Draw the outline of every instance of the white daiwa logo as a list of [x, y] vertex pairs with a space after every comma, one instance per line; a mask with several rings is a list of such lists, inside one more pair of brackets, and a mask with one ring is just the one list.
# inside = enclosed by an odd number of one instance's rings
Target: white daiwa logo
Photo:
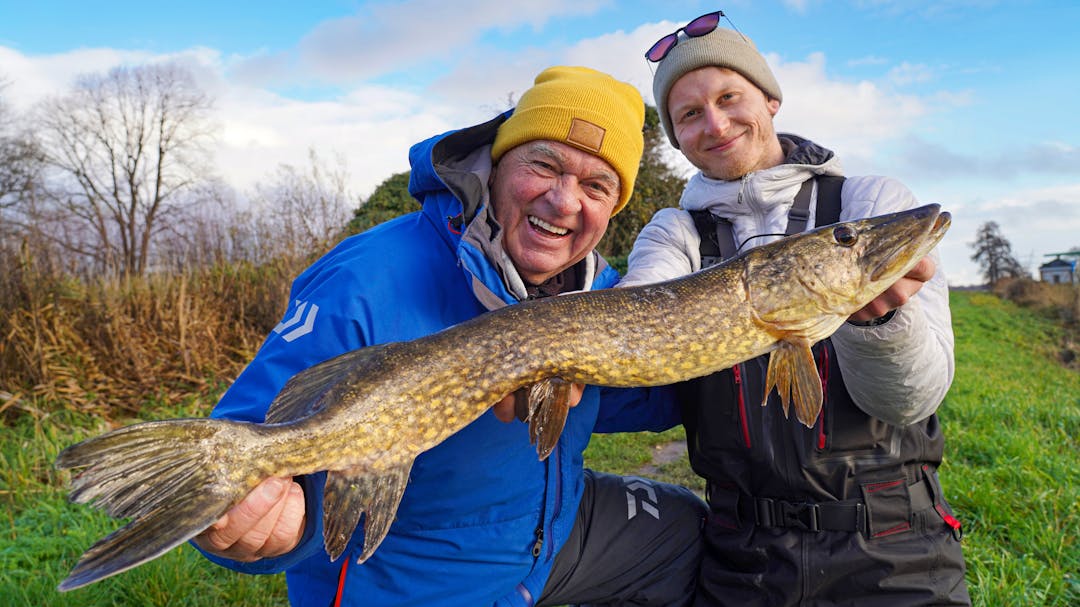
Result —
[[[627, 490], [626, 494], [628, 509], [628, 520], [633, 519], [638, 513], [638, 506], [640, 503], [640, 509], [659, 520], [660, 516], [658, 505], [658, 498], [651, 482], [645, 479], [636, 477], [631, 477], [623, 481]], [[644, 492], [644, 496], [639, 495]]]
[[296, 308], [294, 314], [290, 317], [280, 322], [273, 330], [273, 332], [280, 334], [285, 341], [290, 342], [313, 331], [313, 325], [319, 309], [316, 304], [297, 300], [295, 302]]

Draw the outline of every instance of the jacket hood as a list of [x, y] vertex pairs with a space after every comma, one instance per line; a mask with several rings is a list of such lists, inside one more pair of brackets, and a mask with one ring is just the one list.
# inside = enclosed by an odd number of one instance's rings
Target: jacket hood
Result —
[[426, 196], [430, 193], [447, 189], [462, 206], [456, 211], [463, 215], [462, 219], [465, 224], [473, 219], [477, 211], [487, 198], [487, 179], [491, 172], [490, 149], [499, 126], [513, 113], [508, 111], [482, 124], [437, 135], [415, 145], [410, 149], [409, 158], [411, 168], [409, 191], [416, 199], [429, 201], [444, 198]]

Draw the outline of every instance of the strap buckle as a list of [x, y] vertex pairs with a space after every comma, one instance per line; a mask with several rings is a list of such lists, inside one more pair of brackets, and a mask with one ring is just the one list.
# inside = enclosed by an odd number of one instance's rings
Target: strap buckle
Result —
[[795, 528], [813, 532], [821, 531], [819, 505], [812, 503], [795, 503], [767, 498], [759, 498], [756, 503], [757, 523], [764, 527], [782, 527]]

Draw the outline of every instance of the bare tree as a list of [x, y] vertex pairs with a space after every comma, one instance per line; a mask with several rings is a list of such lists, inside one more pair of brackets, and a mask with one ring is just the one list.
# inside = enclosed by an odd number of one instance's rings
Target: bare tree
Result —
[[0, 78], [0, 210], [14, 207], [23, 199], [31, 195], [33, 188], [39, 183], [42, 159], [39, 147], [29, 132], [18, 127], [17, 117], [8, 105], [3, 95], [8, 83], [6, 79]]
[[41, 242], [30, 238], [28, 234], [21, 226], [21, 207], [32, 202], [41, 189], [42, 157], [39, 147], [28, 130], [22, 127], [23, 123], [7, 103], [4, 94], [9, 82], [0, 76], [0, 267], [5, 268], [4, 279], [8, 279], [14, 267], [22, 260], [31, 259], [42, 262], [49, 256], [40, 254], [35, 250], [31, 253], [29, 245]]
[[969, 244], [975, 251], [971, 259], [979, 263], [983, 270], [983, 274], [988, 284], [993, 285], [1003, 278], [1029, 276], [1022, 264], [1012, 255], [1010, 242], [1002, 235], [999, 225], [993, 221], [987, 221], [977, 231], [975, 241]]
[[246, 214], [239, 211], [236, 191], [221, 178], [207, 178], [184, 193], [185, 203], [164, 227], [154, 246], [155, 268], [170, 267], [177, 271], [233, 262], [243, 259], [254, 260], [236, 246], [236, 235], [238, 231], [246, 231]]
[[261, 219], [257, 228], [263, 241], [270, 236], [277, 244], [277, 252], [291, 256], [304, 255], [323, 251], [341, 236], [348, 220], [351, 195], [348, 189], [348, 174], [341, 159], [336, 166], [328, 166], [314, 150], [309, 149], [309, 165], [306, 170], [286, 164], [280, 165], [271, 181], [257, 186], [254, 194], [255, 211]]
[[174, 64], [116, 68], [105, 75], [82, 76], [68, 95], [47, 101], [41, 109], [39, 129], [50, 172], [48, 204], [34, 209], [34, 219], [68, 250], [90, 260], [96, 270], [112, 273], [143, 274], [150, 264], [155, 236], [168, 226], [170, 215], [191, 198], [184, 195], [203, 180], [209, 135], [208, 112], [212, 104], [196, 86], [190, 73]]

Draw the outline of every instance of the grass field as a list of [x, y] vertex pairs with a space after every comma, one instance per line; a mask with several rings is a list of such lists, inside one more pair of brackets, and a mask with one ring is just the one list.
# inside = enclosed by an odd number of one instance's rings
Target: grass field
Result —
[[[1062, 336], [1052, 322], [983, 292], [954, 292], [952, 300], [956, 338], [957, 378], [940, 413], [947, 437], [945, 463], [940, 473], [948, 498], [964, 524], [969, 586], [976, 606], [1080, 605], [1080, 468], [1077, 458], [1080, 429], [1080, 374], [1060, 366], [1054, 359]], [[66, 503], [62, 479], [50, 465], [62, 447], [106, 429], [99, 419], [65, 411], [38, 418], [26, 415], [12, 426], [0, 428], [0, 498], [5, 516], [0, 528], [0, 596], [4, 605], [121, 606], [183, 605], [190, 606], [230, 605], [263, 606], [286, 605], [283, 578], [241, 576], [211, 565], [187, 546], [129, 572], [73, 592], [58, 594], [54, 589], [86, 547], [119, 525], [91, 509]], [[679, 429], [660, 434], [596, 436], [586, 455], [590, 467], [621, 473], [646, 472], [659, 479], [701, 487], [683, 458], [649, 468], [657, 448], [683, 437]], [[147, 403], [146, 418], [205, 414], [208, 402]]]

